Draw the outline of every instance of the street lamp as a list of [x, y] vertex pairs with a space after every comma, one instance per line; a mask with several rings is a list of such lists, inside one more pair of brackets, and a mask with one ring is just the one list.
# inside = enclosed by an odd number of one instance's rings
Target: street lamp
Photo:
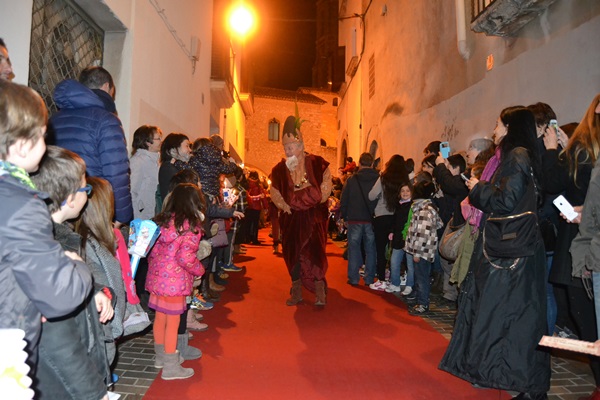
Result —
[[236, 35], [242, 38], [246, 37], [256, 28], [255, 17], [255, 12], [243, 2], [239, 2], [231, 11], [228, 20], [230, 28]]

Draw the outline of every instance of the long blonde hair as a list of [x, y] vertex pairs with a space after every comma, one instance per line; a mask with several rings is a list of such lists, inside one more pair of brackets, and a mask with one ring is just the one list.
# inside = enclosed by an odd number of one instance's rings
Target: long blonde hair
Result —
[[114, 197], [112, 187], [107, 180], [97, 177], [86, 177], [87, 183], [92, 186], [92, 192], [84, 210], [75, 224], [75, 231], [82, 236], [82, 248], [85, 249], [85, 243], [89, 237], [93, 237], [103, 246], [115, 256], [116, 250], [116, 238], [113, 229], [112, 221], [114, 216]]
[[[600, 93], [594, 97], [583, 118], [575, 130], [566, 147], [561, 154], [561, 157], [565, 157], [568, 165], [570, 174], [576, 183], [578, 163], [590, 163], [593, 167], [600, 154], [600, 115], [595, 112], [600, 102]], [[582, 158], [580, 159], [582, 152], [584, 153]]]

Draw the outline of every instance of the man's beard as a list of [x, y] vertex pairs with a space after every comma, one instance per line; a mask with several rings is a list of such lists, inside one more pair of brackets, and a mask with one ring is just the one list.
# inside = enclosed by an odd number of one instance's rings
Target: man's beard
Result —
[[296, 169], [299, 163], [299, 161], [297, 157], [293, 155], [293, 156], [288, 157], [285, 162], [288, 169], [288, 170], [293, 171]]

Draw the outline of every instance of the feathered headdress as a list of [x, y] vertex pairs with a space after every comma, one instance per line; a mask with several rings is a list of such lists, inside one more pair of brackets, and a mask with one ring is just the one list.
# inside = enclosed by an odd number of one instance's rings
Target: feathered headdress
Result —
[[283, 129], [282, 144], [284, 145], [288, 143], [295, 142], [303, 142], [303, 138], [300, 129], [302, 124], [306, 120], [300, 119], [298, 107], [297, 102], [295, 104], [295, 116], [288, 116], [285, 121]]

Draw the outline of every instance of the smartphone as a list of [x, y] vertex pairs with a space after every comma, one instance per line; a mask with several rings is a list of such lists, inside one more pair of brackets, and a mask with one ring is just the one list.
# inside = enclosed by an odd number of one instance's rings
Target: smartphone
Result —
[[469, 179], [464, 173], [461, 173], [460, 175], [462, 179], [466, 182], [470, 180]]
[[563, 195], [561, 195], [554, 199], [553, 203], [566, 218], [570, 221], [574, 220], [578, 215], [578, 214], [574, 209], [572, 205], [566, 200]]
[[551, 119], [549, 122], [548, 126], [553, 128], [557, 136], [558, 134], [558, 124], [556, 119]]
[[448, 158], [448, 157], [450, 154], [450, 147], [449, 142], [441, 142], [440, 145], [440, 154], [441, 154], [443, 158]]

